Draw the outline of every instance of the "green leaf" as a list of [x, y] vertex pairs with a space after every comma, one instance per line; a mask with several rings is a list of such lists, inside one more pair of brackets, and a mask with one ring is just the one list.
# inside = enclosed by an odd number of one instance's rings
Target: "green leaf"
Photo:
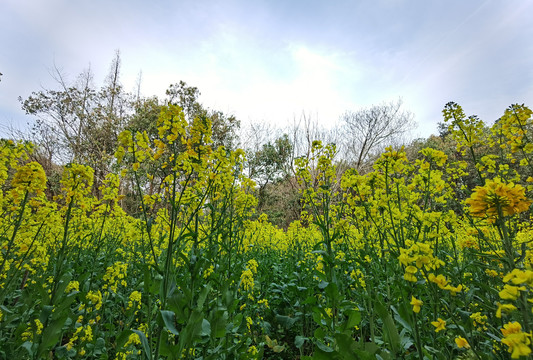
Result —
[[96, 340], [95, 346], [93, 351], [93, 355], [99, 355], [105, 352], [105, 340], [101, 337]]
[[314, 332], [314, 337], [317, 339], [322, 339], [324, 338], [326, 334], [324, 330], [322, 328], [318, 327]]
[[208, 320], [207, 319], [203, 319], [201, 328], [201, 332], [200, 335], [203, 336], [210, 336], [211, 334], [211, 326]]
[[179, 335], [179, 332], [175, 326], [175, 313], [171, 311], [167, 310], [161, 310], [160, 312], [164, 323], [166, 328], [173, 334], [175, 335]]
[[316, 339], [315, 344], [321, 351], [328, 353], [331, 353], [335, 350], [330, 347], [326, 345], [321, 341]]
[[275, 353], [279, 353], [283, 351], [285, 348], [284, 346], [280, 345], [274, 345], [272, 348], [272, 349]]
[[391, 307], [391, 308], [395, 314], [394, 318], [399, 323], [406, 329], [411, 333], [412, 333], [412, 326], [411, 311], [410, 307], [408, 307], [406, 302], [403, 302], [397, 311], [395, 307]]
[[22, 344], [22, 348], [24, 348], [28, 353], [31, 358], [33, 358], [33, 353], [34, 355], [33, 348], [33, 343], [29, 341], [27, 341]]
[[294, 343], [297, 348], [300, 349], [303, 345], [308, 339], [308, 338], [301, 336], [296, 336], [295, 339]]
[[376, 311], [380, 317], [383, 322], [384, 336], [385, 340], [389, 343], [394, 354], [398, 353], [400, 346], [400, 337], [398, 331], [390, 314], [385, 307], [381, 302], [376, 302], [374, 303]]
[[52, 300], [52, 303], [55, 303], [59, 297], [63, 296], [66, 288], [70, 282], [72, 278], [71, 274], [68, 273], [63, 275], [59, 281], [57, 289]]
[[162, 332], [161, 335], [161, 339], [159, 347], [159, 351], [160, 355], [167, 358], [173, 359], [177, 358], [174, 355], [178, 353], [178, 345], [176, 344], [170, 344], [168, 340], [168, 332]]
[[346, 359], [351, 359], [355, 358], [355, 353], [354, 351], [357, 346], [357, 344], [353, 338], [346, 334], [341, 333], [337, 333], [335, 336], [335, 341], [339, 351], [338, 351], [341, 356]]
[[62, 335], [62, 328], [68, 318], [68, 314], [64, 314], [56, 319], [49, 322], [48, 326], [43, 329], [42, 335], [42, 339], [38, 350], [37, 357], [41, 358], [45, 351], [49, 350], [52, 347], [58, 342]]
[[341, 296], [336, 283], [332, 282], [333, 283], [330, 283], [326, 286], [325, 291], [329, 298], [333, 300], [339, 300]]
[[314, 308], [313, 311], [312, 315], [313, 319], [314, 320], [316, 324], [321, 325], [325, 325], [326, 322], [323, 319], [321, 313], [318, 309], [319, 308]]
[[212, 314], [210, 318], [210, 322], [212, 331], [212, 335], [216, 338], [220, 338], [226, 336], [226, 328], [228, 317], [228, 313], [225, 309], [221, 307], [216, 310]]
[[48, 319], [54, 308], [54, 306], [46, 305], [44, 306], [43, 306], [42, 310], [39, 316], [39, 321], [44, 324]]
[[203, 288], [198, 298], [197, 306], [200, 310], [203, 306], [207, 297], [207, 296], [211, 289], [211, 285], [208, 284], [208, 285]]
[[147, 359], [150, 360], [152, 359], [152, 355], [148, 341], [145, 335], [142, 331], [136, 330], [131, 330], [138, 335], [141, 341], [141, 344], [145, 353]]
[[344, 312], [348, 317], [346, 321], [344, 322], [343, 326], [343, 330], [346, 331], [352, 330], [355, 326], [359, 325], [361, 321], [361, 314], [359, 310], [352, 309]]
[[182, 330], [180, 335], [178, 345], [179, 343], [178, 353], [181, 353], [181, 351], [192, 344], [196, 336], [198, 336], [200, 333], [203, 321], [203, 317], [202, 312], [197, 310], [193, 310], [189, 318], [186, 326]]
[[313, 296], [310, 296], [305, 299], [305, 301], [301, 304], [306, 305], [313, 305], [317, 304], [317, 298]]
[[276, 315], [276, 321], [278, 322], [288, 330], [296, 323], [298, 319], [297, 318], [293, 318], [286, 316], [280, 315]]
[[129, 337], [133, 332], [133, 331], [128, 329], [121, 332], [118, 336], [116, 342], [117, 349], [122, 349], [125, 343], [128, 341]]

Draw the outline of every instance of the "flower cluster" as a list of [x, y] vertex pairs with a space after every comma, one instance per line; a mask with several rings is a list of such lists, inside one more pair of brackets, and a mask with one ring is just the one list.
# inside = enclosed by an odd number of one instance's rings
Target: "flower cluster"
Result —
[[430, 245], [425, 243], [414, 243], [408, 248], [400, 248], [400, 255], [398, 259], [405, 269], [404, 279], [411, 282], [415, 282], [419, 279], [415, 276], [420, 270], [430, 271], [431, 270], [435, 270], [444, 265], [443, 261], [433, 256], [433, 252]]
[[506, 183], [502, 182], [500, 178], [486, 180], [485, 185], [476, 187], [470, 198], [466, 200], [466, 204], [469, 205], [469, 211], [472, 216], [487, 218], [489, 222], [495, 222], [497, 218], [511, 216], [528, 210], [532, 202], [525, 196], [525, 190], [520, 184]]

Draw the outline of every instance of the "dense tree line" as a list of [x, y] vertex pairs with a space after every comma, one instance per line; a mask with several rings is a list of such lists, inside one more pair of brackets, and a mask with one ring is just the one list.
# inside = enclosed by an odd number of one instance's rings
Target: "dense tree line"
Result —
[[[27, 99], [20, 99], [23, 111], [35, 117], [35, 124], [28, 139], [38, 146], [33, 158], [42, 164], [48, 176], [53, 197], [54, 181], [58, 181], [63, 165], [74, 162], [91, 166], [95, 171], [94, 194], [99, 196], [99, 189], [106, 174], [132, 165], [127, 158], [119, 166], [114, 159], [119, 133], [125, 129], [143, 132], [151, 140], [157, 137], [157, 119], [162, 107], [169, 104], [177, 105], [182, 108], [187, 122], [192, 123], [196, 118], [210, 123], [213, 131], [211, 139], [213, 147], [223, 146], [229, 150], [243, 148], [247, 155], [246, 174], [256, 182], [257, 214], [265, 213], [274, 224], [285, 227], [292, 221], [299, 218], [301, 210], [300, 187], [295, 179], [295, 160], [300, 157], [310, 159], [313, 141], [335, 144], [338, 178], [347, 169], [352, 168], [361, 173], [371, 171], [373, 162], [387, 146], [403, 146], [410, 140], [409, 132], [414, 128], [413, 115], [403, 109], [401, 100], [352, 111], [347, 111], [342, 115], [340, 124], [331, 130], [320, 126], [317, 120], [305, 114], [284, 128], [275, 128], [258, 122], [244, 125], [234, 116], [206, 107], [199, 100], [200, 90], [181, 81], [171, 85], [166, 91], [166, 97], [141, 96], [139, 83], [137, 93], [126, 92], [120, 81], [121, 60], [118, 51], [111, 64], [109, 72], [100, 88], [94, 85], [94, 76], [90, 68], [79, 75], [75, 81], [69, 82], [57, 68], [54, 75], [58, 88], [33, 92]], [[141, 170], [143, 184], [149, 192], [156, 192], [167, 174], [154, 172], [159, 168], [159, 163]], [[126, 177], [122, 180], [121, 194], [125, 195], [122, 206], [133, 215], [138, 207], [131, 195], [133, 191], [133, 180]], [[444, 135], [438, 141], [433, 138], [411, 142], [408, 147], [416, 157], [416, 149], [425, 146], [449, 147], [438, 142], [446, 142]]]

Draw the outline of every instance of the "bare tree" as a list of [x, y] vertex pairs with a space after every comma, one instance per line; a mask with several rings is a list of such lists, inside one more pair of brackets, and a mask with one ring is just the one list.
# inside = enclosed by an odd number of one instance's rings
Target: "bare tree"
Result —
[[384, 103], [356, 111], [347, 111], [341, 116], [345, 132], [345, 149], [347, 158], [352, 162], [357, 170], [361, 170], [365, 162], [375, 153], [381, 151], [387, 146], [392, 145], [396, 145], [403, 140], [405, 135], [415, 127], [412, 113], [401, 109], [402, 105], [402, 99], [395, 102]]
[[49, 163], [64, 164], [71, 162], [77, 162], [91, 166], [95, 171], [95, 190], [99, 186], [110, 169], [115, 148], [118, 134], [126, 124], [134, 110], [132, 106], [132, 96], [123, 91], [120, 81], [120, 55], [117, 51], [104, 84], [100, 89], [95, 88], [93, 81], [93, 75], [90, 68], [79, 75], [75, 82], [69, 82], [56, 65], [52, 74], [58, 90], [46, 89], [34, 93], [26, 99], [19, 98], [23, 109], [28, 114], [35, 116], [35, 125], [32, 132], [33, 141], [37, 143], [43, 158]]

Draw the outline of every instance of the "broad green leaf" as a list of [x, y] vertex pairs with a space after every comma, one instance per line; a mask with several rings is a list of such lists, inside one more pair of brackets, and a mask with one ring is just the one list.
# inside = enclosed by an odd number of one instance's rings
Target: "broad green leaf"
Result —
[[175, 326], [175, 313], [171, 311], [167, 310], [161, 310], [160, 312], [164, 323], [166, 327], [171, 333], [175, 335], [179, 335], [179, 332]]

